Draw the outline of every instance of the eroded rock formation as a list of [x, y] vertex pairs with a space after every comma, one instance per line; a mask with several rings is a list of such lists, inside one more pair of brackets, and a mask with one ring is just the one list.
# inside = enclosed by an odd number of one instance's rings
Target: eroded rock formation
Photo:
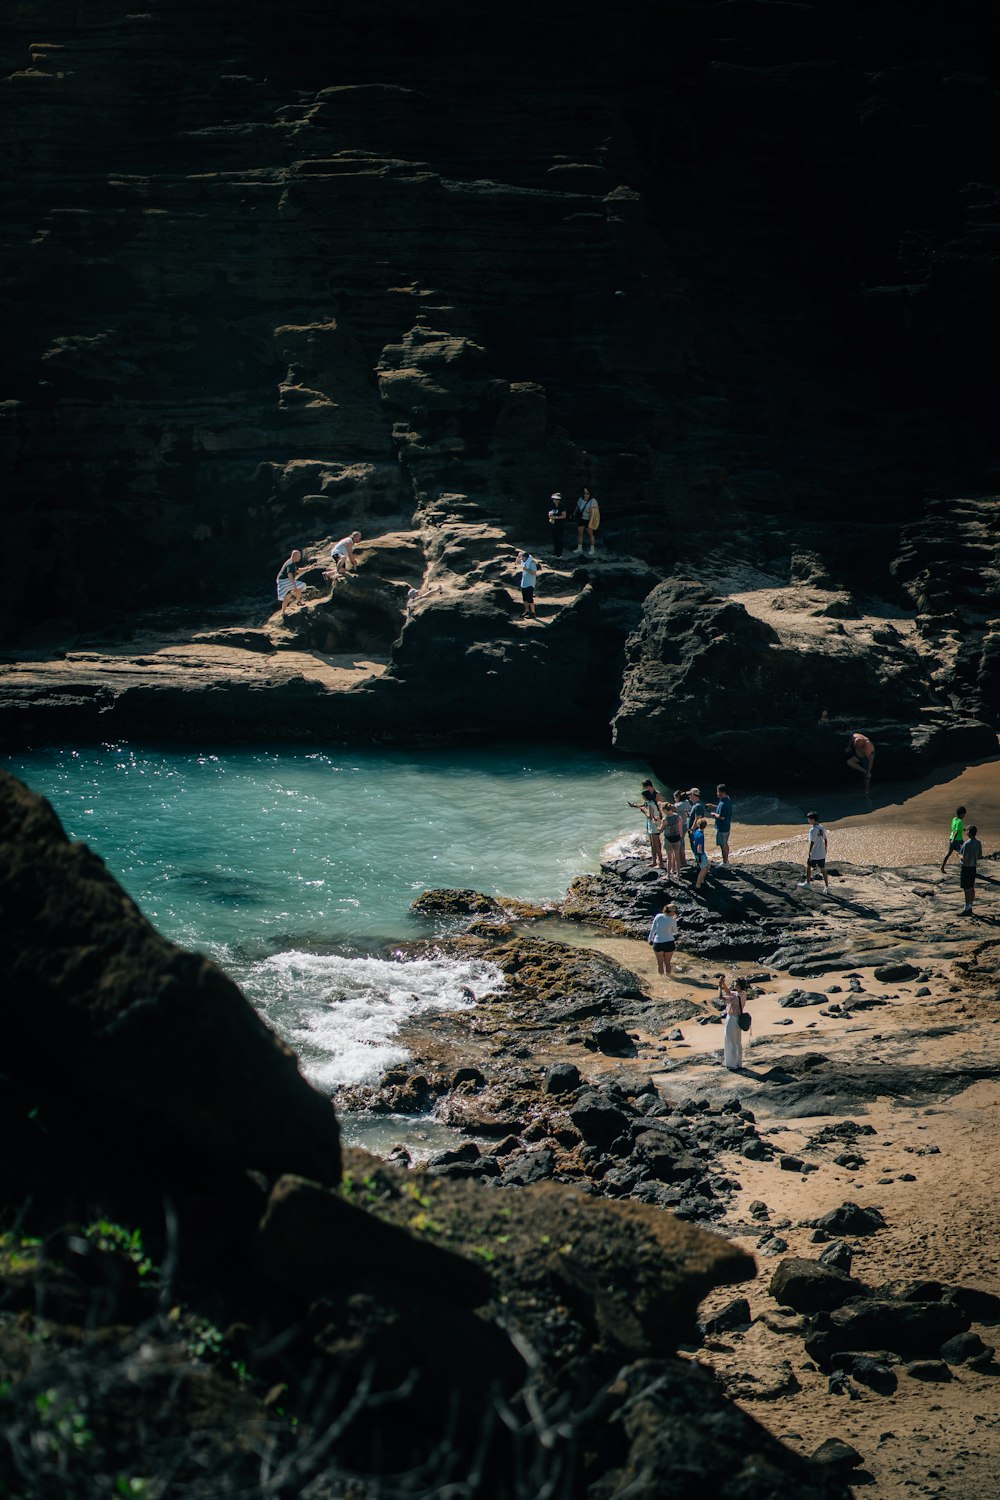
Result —
[[[798, 736], [821, 709], [875, 726], [904, 771], [917, 762], [993, 749], [982, 723], [996, 717], [998, 591], [992, 326], [1000, 297], [995, 164], [988, 145], [1000, 125], [997, 70], [970, 5], [928, 15], [917, 6], [724, 4], [607, 5], [544, 0], [470, 13], [458, 0], [329, 5], [312, 0], [162, 0], [150, 9], [42, 0], [5, 9], [0, 35], [11, 188], [6, 200], [3, 426], [12, 568], [0, 623], [9, 638], [44, 623], [48, 648], [80, 645], [78, 631], [259, 626], [275, 569], [292, 543], [320, 550], [350, 525], [393, 543], [370, 555], [368, 594], [310, 603], [300, 642], [319, 654], [377, 658], [350, 699], [317, 714], [356, 734], [498, 729], [529, 693], [544, 731], [603, 734], [618, 705], [618, 741], [655, 756], [662, 747], [636, 679], [669, 675], [673, 657], [655, 647], [664, 593], [689, 579], [688, 608], [731, 643], [719, 674], [699, 652], [705, 698], [730, 690], [734, 654], [747, 660], [743, 686], [782, 690], [781, 656], [808, 658], [781, 732]], [[511, 621], [514, 547], [547, 545], [546, 496], [592, 484], [603, 503], [602, 549], [626, 565], [543, 574], [543, 632]], [[5, 689], [2, 704], [62, 733], [67, 702], [93, 730], [99, 708], [132, 733], [135, 704], [101, 663], [54, 690], [51, 678]], [[145, 708], [177, 732], [207, 717], [236, 735], [262, 724], [260, 705], [179, 713], [162, 698]], [[444, 588], [400, 632], [400, 586], [437, 579]], [[704, 724], [700, 746], [761, 760], [760, 741], [727, 742], [725, 725]], [[198, 674], [180, 672], [171, 692], [190, 694]]]

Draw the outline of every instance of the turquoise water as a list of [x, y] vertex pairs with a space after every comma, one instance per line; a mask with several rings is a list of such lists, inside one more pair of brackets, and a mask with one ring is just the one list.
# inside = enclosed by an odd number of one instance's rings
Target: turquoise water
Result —
[[432, 958], [404, 962], [392, 956], [391, 943], [434, 931], [407, 910], [415, 895], [431, 886], [466, 887], [542, 901], [559, 897], [574, 874], [596, 866], [605, 843], [638, 824], [627, 806], [647, 768], [582, 751], [507, 746], [493, 751], [319, 753], [291, 748], [210, 754], [111, 745], [46, 751], [6, 759], [4, 767], [51, 800], [69, 836], [89, 843], [163, 934], [216, 959], [299, 1054], [306, 1075], [328, 1092], [346, 1082], [370, 1079], [404, 1055], [396, 1036], [407, 1018], [432, 1007], [462, 1010], [503, 984], [493, 965]]

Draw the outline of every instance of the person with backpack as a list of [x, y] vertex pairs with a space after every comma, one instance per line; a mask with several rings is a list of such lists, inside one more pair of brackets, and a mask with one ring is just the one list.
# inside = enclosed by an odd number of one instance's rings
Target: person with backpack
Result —
[[725, 1025], [723, 1058], [725, 1067], [731, 1071], [741, 1071], [743, 1067], [743, 1032], [750, 1029], [750, 1017], [745, 1007], [747, 988], [745, 980], [719, 974], [718, 978], [719, 990], [719, 999], [722, 1005]]
[[682, 844], [681, 819], [673, 803], [667, 802], [663, 808], [659, 822], [659, 826], [663, 847], [666, 854], [666, 869], [668, 874], [678, 879], [680, 875], [679, 850]]
[[584, 486], [575, 507], [574, 518], [577, 524], [578, 544], [576, 550], [577, 555], [586, 555], [585, 541], [589, 538], [590, 544], [590, 557], [594, 557], [596, 542], [596, 534], [601, 518], [599, 505], [588, 486]]

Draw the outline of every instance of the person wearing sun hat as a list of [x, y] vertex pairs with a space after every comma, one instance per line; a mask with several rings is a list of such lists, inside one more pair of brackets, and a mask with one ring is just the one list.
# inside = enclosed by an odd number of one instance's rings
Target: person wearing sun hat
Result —
[[562, 555], [564, 529], [567, 517], [565, 506], [560, 492], [554, 492], [550, 498], [550, 507], [548, 513], [548, 521], [552, 529], [553, 555], [560, 559]]
[[[700, 788], [692, 787], [687, 791], [686, 796], [691, 801], [691, 805], [688, 815], [689, 842], [699, 819], [707, 818], [707, 809], [701, 797]], [[694, 847], [692, 842], [692, 852], [694, 852]]]

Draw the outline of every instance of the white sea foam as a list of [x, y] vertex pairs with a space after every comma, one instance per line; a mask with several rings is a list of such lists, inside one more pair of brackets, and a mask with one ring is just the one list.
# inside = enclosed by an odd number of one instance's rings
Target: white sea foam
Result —
[[252, 962], [238, 972], [238, 966], [226, 965], [266, 1020], [298, 1054], [304, 1072], [313, 1084], [327, 1093], [346, 1083], [374, 1082], [384, 1069], [404, 1059], [408, 1055], [397, 1039], [400, 1028], [414, 1017], [430, 1010], [463, 1011], [504, 988], [503, 973], [491, 962], [431, 958], [408, 960], [346, 957], [289, 950]]

